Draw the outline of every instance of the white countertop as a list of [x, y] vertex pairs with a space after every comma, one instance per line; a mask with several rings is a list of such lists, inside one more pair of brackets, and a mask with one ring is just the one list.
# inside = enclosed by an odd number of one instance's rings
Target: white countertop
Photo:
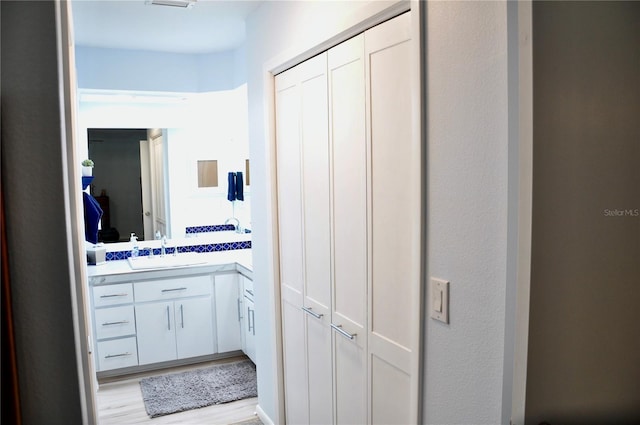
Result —
[[91, 283], [93, 283], [91, 278], [122, 275], [153, 273], [156, 277], [164, 272], [168, 274], [174, 275], [177, 271], [184, 272], [185, 270], [210, 272], [223, 271], [234, 269], [240, 272], [252, 273], [252, 249], [239, 249], [233, 250], [203, 253], [198, 253], [197, 256], [202, 256], [205, 262], [201, 264], [185, 266], [151, 269], [141, 269], [135, 270], [131, 268], [127, 260], [108, 261], [104, 264], [87, 266], [87, 273]]

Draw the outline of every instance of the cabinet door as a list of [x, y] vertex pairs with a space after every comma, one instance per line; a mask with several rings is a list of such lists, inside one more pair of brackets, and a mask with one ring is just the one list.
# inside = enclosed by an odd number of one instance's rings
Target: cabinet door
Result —
[[367, 294], [367, 167], [367, 156], [365, 114], [364, 36], [361, 34], [329, 50], [328, 54], [330, 130], [332, 149], [331, 163], [332, 167], [332, 190], [334, 271], [331, 320], [336, 329], [334, 336], [335, 419], [338, 424], [367, 423], [367, 316], [366, 312]]
[[210, 296], [200, 298], [177, 300], [174, 302], [175, 310], [175, 321], [177, 352], [177, 357], [180, 359], [210, 354], [214, 354], [214, 339], [212, 315], [212, 304]]
[[221, 353], [238, 350], [242, 349], [241, 340], [240, 313], [241, 315], [239, 293], [239, 280], [245, 278], [237, 274], [215, 275], [215, 309], [216, 323], [217, 351]]
[[173, 302], [156, 302], [158, 303], [141, 304], [135, 305], [139, 364], [141, 365], [171, 360], [175, 360], [177, 356], [175, 334], [175, 326]]
[[[368, 136], [370, 145], [371, 213], [371, 258], [368, 294], [369, 300], [369, 370], [372, 387], [370, 398], [371, 408], [370, 424], [398, 423], [416, 423], [419, 403], [420, 280], [420, 157], [419, 127], [413, 124], [412, 117], [419, 92], [412, 84], [412, 55], [410, 14], [407, 13], [365, 32], [366, 71], [367, 75]], [[399, 212], [403, 213], [403, 225], [395, 226]]]

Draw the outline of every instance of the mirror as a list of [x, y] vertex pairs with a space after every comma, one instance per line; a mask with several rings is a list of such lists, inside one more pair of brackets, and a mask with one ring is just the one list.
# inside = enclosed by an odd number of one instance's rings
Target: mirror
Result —
[[[130, 233], [135, 232], [141, 240], [153, 239], [156, 231], [171, 238], [185, 237], [187, 227], [222, 224], [230, 217], [239, 218], [242, 227], [250, 228], [250, 191], [248, 169], [249, 159], [246, 84], [236, 89], [223, 92], [201, 93], [191, 96], [168, 94], [141, 101], [140, 96], [125, 97], [120, 93], [80, 92], [79, 156], [93, 159], [95, 163], [91, 193], [99, 202], [107, 204], [108, 222], [103, 219], [105, 242], [128, 241]], [[229, 202], [226, 198], [228, 172], [246, 172], [244, 201]], [[151, 216], [151, 227], [146, 223]], [[157, 138], [160, 146], [153, 143]]]
[[[147, 235], [144, 228], [144, 218], [145, 208], [143, 196], [143, 183], [148, 185], [148, 181], [144, 181], [142, 174], [141, 158], [145, 157], [141, 144], [147, 141], [147, 129], [88, 129], [88, 155], [98, 166], [94, 167], [93, 175], [94, 179], [90, 186], [90, 193], [98, 202], [103, 211], [101, 223], [101, 228], [98, 233], [98, 240], [106, 243], [124, 241], [128, 241], [130, 233], [135, 233], [141, 239], [153, 239], [153, 233]], [[148, 159], [148, 146], [145, 153]], [[150, 190], [146, 186], [144, 190]]]

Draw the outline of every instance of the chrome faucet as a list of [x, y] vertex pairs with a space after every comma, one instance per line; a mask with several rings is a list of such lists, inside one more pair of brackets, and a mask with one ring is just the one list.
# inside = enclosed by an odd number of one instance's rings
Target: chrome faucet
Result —
[[230, 221], [234, 221], [237, 223], [234, 225], [236, 233], [241, 233], [241, 229], [239, 220], [235, 217], [231, 217], [227, 219], [224, 224], [226, 225], [229, 224]]
[[163, 257], [166, 255], [167, 241], [166, 236], [162, 236], [161, 243], [161, 257]]

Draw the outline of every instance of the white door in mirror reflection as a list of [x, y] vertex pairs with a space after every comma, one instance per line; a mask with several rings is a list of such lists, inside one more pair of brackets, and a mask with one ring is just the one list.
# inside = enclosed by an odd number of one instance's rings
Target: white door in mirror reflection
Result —
[[153, 224], [154, 220], [152, 214], [151, 174], [150, 155], [149, 140], [140, 140], [140, 159], [141, 181], [141, 186], [143, 221], [143, 228], [144, 232], [143, 239], [151, 238], [154, 234], [153, 229]]
[[166, 207], [167, 203], [165, 191], [165, 181], [164, 146], [163, 139], [164, 131], [163, 131], [155, 137], [151, 139], [150, 147], [151, 201], [152, 207], [151, 209], [152, 235], [158, 232], [162, 235], [167, 235], [167, 211]]

